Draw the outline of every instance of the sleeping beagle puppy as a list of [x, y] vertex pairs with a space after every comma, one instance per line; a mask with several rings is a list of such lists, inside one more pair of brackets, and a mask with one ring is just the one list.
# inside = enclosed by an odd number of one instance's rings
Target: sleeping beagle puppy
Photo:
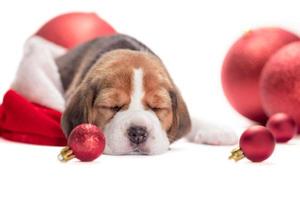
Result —
[[[151, 51], [148, 47], [131, 37], [120, 34], [112, 36], [97, 38], [69, 51], [68, 53], [56, 59], [65, 93], [66, 106], [62, 116], [61, 125], [67, 138], [71, 131], [76, 126], [82, 123], [91, 123], [101, 128], [104, 132], [106, 139], [106, 145], [104, 153], [116, 155], [131, 154], [144, 154], [148, 155], [164, 153], [168, 150], [170, 144], [188, 134], [191, 130], [191, 119], [186, 105], [178, 89], [174, 83], [160, 58]], [[207, 137], [212, 141], [203, 141], [203, 133], [197, 130], [195, 134], [190, 134], [188, 138], [193, 141], [216, 144], [228, 144], [235, 143], [236, 138], [229, 134], [229, 139], [224, 132], [211, 139], [211, 135]]]

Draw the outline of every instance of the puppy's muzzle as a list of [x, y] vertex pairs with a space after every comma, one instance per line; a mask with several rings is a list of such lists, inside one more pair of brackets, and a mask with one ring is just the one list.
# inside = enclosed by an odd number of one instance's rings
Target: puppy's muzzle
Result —
[[145, 142], [147, 140], [148, 136], [148, 132], [146, 128], [147, 127], [139, 126], [130, 126], [132, 127], [128, 128], [127, 133], [129, 139], [131, 143], [138, 145]]

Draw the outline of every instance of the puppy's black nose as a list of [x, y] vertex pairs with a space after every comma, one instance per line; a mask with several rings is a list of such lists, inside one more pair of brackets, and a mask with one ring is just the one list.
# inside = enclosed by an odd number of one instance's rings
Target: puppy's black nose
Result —
[[128, 127], [127, 133], [130, 141], [134, 144], [140, 144], [146, 141], [147, 137], [148, 137], [148, 133], [145, 127], [139, 126], [133, 126], [129, 128]]

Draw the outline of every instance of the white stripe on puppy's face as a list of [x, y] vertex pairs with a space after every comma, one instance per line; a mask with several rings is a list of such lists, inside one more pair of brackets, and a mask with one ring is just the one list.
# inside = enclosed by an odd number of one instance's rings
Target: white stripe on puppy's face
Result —
[[143, 70], [140, 68], [136, 69], [134, 69], [133, 78], [133, 82], [132, 87], [133, 91], [132, 92], [130, 104], [128, 110], [143, 110], [144, 108], [143, 104], [142, 103], [142, 99], [144, 95], [143, 82]]
[[144, 90], [144, 82], [143, 70], [140, 68], [133, 70], [132, 83], [132, 90], [130, 103], [128, 109], [123, 111], [119, 111], [113, 118], [110, 122], [105, 125], [104, 130], [107, 142], [104, 153], [109, 154], [159, 154], [167, 151], [169, 146], [169, 142], [166, 131], [161, 127], [161, 124], [157, 116], [154, 112], [150, 110], [146, 110], [143, 104]]

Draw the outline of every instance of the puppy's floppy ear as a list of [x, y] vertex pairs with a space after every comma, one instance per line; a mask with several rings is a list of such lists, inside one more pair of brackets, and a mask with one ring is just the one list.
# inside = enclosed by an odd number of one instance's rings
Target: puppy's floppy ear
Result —
[[173, 120], [170, 129], [168, 130], [168, 134], [170, 142], [173, 142], [187, 134], [190, 131], [191, 127], [191, 122], [188, 110], [184, 101], [181, 95], [178, 90], [179, 89], [175, 89], [170, 91], [169, 92], [169, 93], [172, 103]]
[[[61, 122], [61, 126], [66, 137], [68, 137], [73, 128], [78, 125], [82, 123], [92, 123], [93, 117], [93, 109], [95, 99], [99, 91], [98, 90], [97, 86], [93, 85], [81, 83], [83, 84], [77, 88], [74, 92], [69, 98], [69, 102], [67, 103], [66, 108], [62, 115]], [[90, 85], [90, 87], [86, 86]]]

